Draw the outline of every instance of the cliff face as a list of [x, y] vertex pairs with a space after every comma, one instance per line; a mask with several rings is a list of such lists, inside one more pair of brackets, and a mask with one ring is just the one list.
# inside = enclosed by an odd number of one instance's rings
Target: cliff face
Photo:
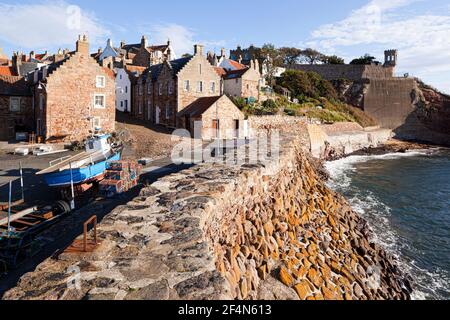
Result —
[[418, 80], [416, 80], [417, 88], [412, 95], [413, 103], [416, 109], [416, 114], [419, 119], [428, 129], [444, 134], [450, 134], [450, 96], [444, 94]]
[[35, 271], [24, 276], [17, 287], [4, 294], [6, 299], [271, 299], [409, 299], [412, 285], [400, 272], [395, 263], [380, 247], [370, 241], [370, 232], [365, 221], [353, 212], [343, 197], [330, 190], [320, 178], [312, 162], [303, 148], [305, 140], [297, 134], [282, 135], [280, 159], [269, 158], [257, 164], [203, 164], [163, 178], [152, 185], [143, 188], [139, 197], [109, 214], [98, 227], [98, 234], [102, 245], [93, 253], [80, 255], [65, 253], [45, 261]]
[[416, 79], [404, 78], [392, 78], [360, 81], [338, 80], [332, 81], [342, 101], [361, 109], [373, 117], [382, 127], [392, 129], [399, 139], [415, 140], [446, 145], [450, 143], [450, 96], [444, 94]]

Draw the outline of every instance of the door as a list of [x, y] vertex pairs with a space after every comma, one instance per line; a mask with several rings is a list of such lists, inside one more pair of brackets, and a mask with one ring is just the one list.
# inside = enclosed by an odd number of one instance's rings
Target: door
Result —
[[37, 119], [36, 130], [37, 136], [41, 136], [42, 134], [42, 130], [41, 125], [42, 127], [41, 120], [42, 119]]
[[219, 138], [220, 134], [219, 135], [220, 129], [220, 124], [219, 120], [213, 120], [212, 123], [213, 133], [213, 137], [218, 138]]
[[156, 124], [160, 124], [160, 115], [161, 111], [159, 107], [156, 107], [156, 117], [155, 122]]
[[185, 129], [191, 133], [191, 121], [189, 115], [186, 115], [185, 118]]

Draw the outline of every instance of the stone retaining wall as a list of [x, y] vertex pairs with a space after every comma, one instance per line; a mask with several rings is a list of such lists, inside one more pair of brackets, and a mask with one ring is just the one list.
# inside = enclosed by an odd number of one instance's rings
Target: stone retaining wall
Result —
[[[45, 261], [35, 271], [24, 276], [17, 287], [4, 294], [6, 299], [255, 299], [409, 299], [410, 282], [403, 279], [391, 258], [378, 246], [369, 242], [369, 231], [365, 222], [354, 213], [343, 198], [329, 189], [320, 179], [303, 149], [299, 136], [283, 135], [280, 158], [266, 160], [257, 165], [203, 164], [163, 178], [150, 186], [143, 188], [139, 197], [110, 213], [100, 224], [98, 232], [102, 244], [95, 253], [81, 255], [63, 254]], [[74, 275], [79, 287], [67, 286], [74, 278], [73, 270], [82, 272]]]
[[337, 157], [341, 157], [362, 149], [372, 147], [377, 147], [391, 139], [393, 135], [392, 130], [386, 129], [375, 128], [368, 130], [338, 131], [323, 126], [315, 125], [308, 125], [308, 129], [311, 147], [311, 152], [314, 157], [321, 159], [329, 160]]

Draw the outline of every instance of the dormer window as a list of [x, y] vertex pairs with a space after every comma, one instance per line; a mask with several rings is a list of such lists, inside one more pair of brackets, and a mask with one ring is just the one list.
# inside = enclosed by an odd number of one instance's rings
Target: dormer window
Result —
[[99, 88], [103, 88], [105, 87], [105, 83], [106, 81], [104, 76], [97, 76], [96, 79], [96, 87]]

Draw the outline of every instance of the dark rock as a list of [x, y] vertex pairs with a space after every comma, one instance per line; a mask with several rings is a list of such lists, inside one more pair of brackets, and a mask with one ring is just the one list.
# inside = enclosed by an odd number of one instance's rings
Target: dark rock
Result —
[[162, 280], [138, 290], [128, 293], [124, 300], [143, 300], [147, 301], [162, 300], [168, 300], [170, 293], [169, 285], [167, 280]]

